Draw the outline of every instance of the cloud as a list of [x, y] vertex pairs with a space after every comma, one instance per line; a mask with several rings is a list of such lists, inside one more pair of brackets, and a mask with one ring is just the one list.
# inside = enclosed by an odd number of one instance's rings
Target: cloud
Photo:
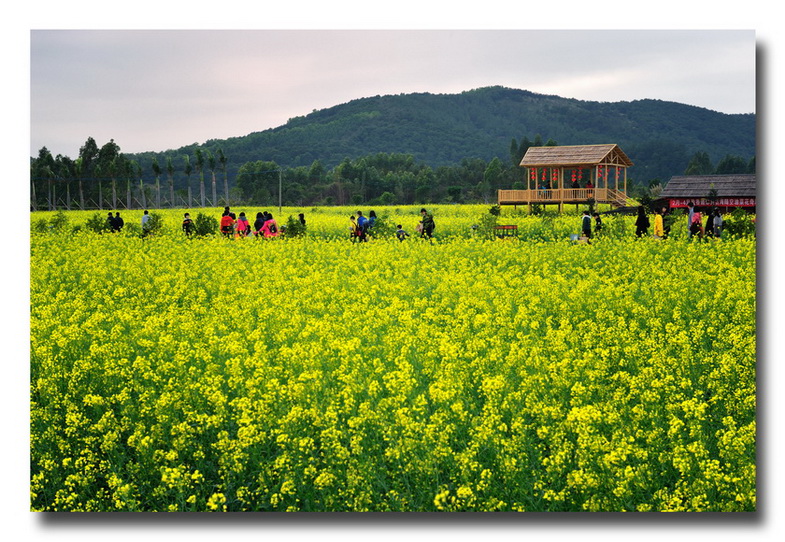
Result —
[[209, 139], [239, 136], [284, 124], [291, 117], [368, 96], [414, 92], [455, 93], [492, 84], [587, 100], [610, 101], [650, 98], [679, 101], [727, 112], [754, 111], [754, 33], [727, 31], [671, 31], [365, 30], [71, 31], [33, 31], [31, 35], [31, 155], [44, 144], [53, 151], [74, 156], [88, 135], [100, 143], [112, 138], [127, 152], [168, 149]]

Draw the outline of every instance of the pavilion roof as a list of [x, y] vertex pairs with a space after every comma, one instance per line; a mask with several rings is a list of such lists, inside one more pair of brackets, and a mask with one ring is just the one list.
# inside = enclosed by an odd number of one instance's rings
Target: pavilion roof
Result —
[[657, 198], [705, 198], [711, 189], [715, 189], [718, 197], [756, 197], [756, 174], [729, 174], [727, 175], [695, 175], [675, 176], [671, 178]]
[[556, 146], [529, 147], [519, 166], [530, 167], [582, 166], [587, 167], [603, 164], [610, 164], [627, 167], [634, 164], [616, 144], [600, 144], [596, 145]]

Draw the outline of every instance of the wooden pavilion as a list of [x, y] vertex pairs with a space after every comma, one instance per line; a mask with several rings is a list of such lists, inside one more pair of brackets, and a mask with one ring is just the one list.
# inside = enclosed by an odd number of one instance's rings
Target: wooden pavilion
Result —
[[618, 207], [627, 204], [627, 168], [634, 164], [617, 144], [613, 144], [593, 145], [529, 147], [519, 166], [526, 167], [527, 188], [520, 190], [498, 190], [498, 205], [527, 205], [530, 213], [532, 204], [548, 205], [557, 204], [561, 213], [565, 203], [574, 204], [586, 203], [593, 199], [595, 203], [608, 203]]

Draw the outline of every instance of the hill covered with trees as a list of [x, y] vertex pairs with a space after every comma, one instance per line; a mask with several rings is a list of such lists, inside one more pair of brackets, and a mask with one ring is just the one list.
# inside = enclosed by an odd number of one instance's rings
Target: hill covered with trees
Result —
[[73, 200], [70, 187], [80, 175], [86, 199], [108, 198], [109, 183], [120, 184], [121, 196], [137, 200], [157, 182], [160, 190], [142, 197], [183, 202], [260, 201], [277, 196], [277, 183], [285, 185], [283, 196], [291, 204], [366, 202], [384, 198], [402, 203], [421, 201], [477, 201], [492, 199], [495, 188], [508, 188], [523, 179], [523, 171], [516, 165], [529, 145], [556, 144], [560, 145], [617, 143], [636, 164], [627, 171], [631, 180], [644, 188], [684, 173], [699, 153], [703, 169], [732, 162], [736, 168], [754, 169], [756, 122], [755, 114], [730, 115], [688, 105], [654, 100], [609, 103], [577, 100], [500, 87], [488, 87], [450, 95], [422, 93], [367, 97], [293, 118], [280, 127], [222, 140], [212, 140], [174, 150], [121, 154], [119, 141], [99, 147], [90, 137], [77, 158], [46, 156], [45, 149], [32, 159], [34, 188], [38, 186], [37, 198], [50, 193], [43, 183], [61, 185], [58, 198], [67, 190]]

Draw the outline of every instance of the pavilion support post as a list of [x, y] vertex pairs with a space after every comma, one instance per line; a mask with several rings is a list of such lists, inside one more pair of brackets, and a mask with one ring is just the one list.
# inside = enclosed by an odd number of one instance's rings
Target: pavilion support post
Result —
[[627, 193], [627, 168], [624, 168], [624, 190], [625, 196]]

